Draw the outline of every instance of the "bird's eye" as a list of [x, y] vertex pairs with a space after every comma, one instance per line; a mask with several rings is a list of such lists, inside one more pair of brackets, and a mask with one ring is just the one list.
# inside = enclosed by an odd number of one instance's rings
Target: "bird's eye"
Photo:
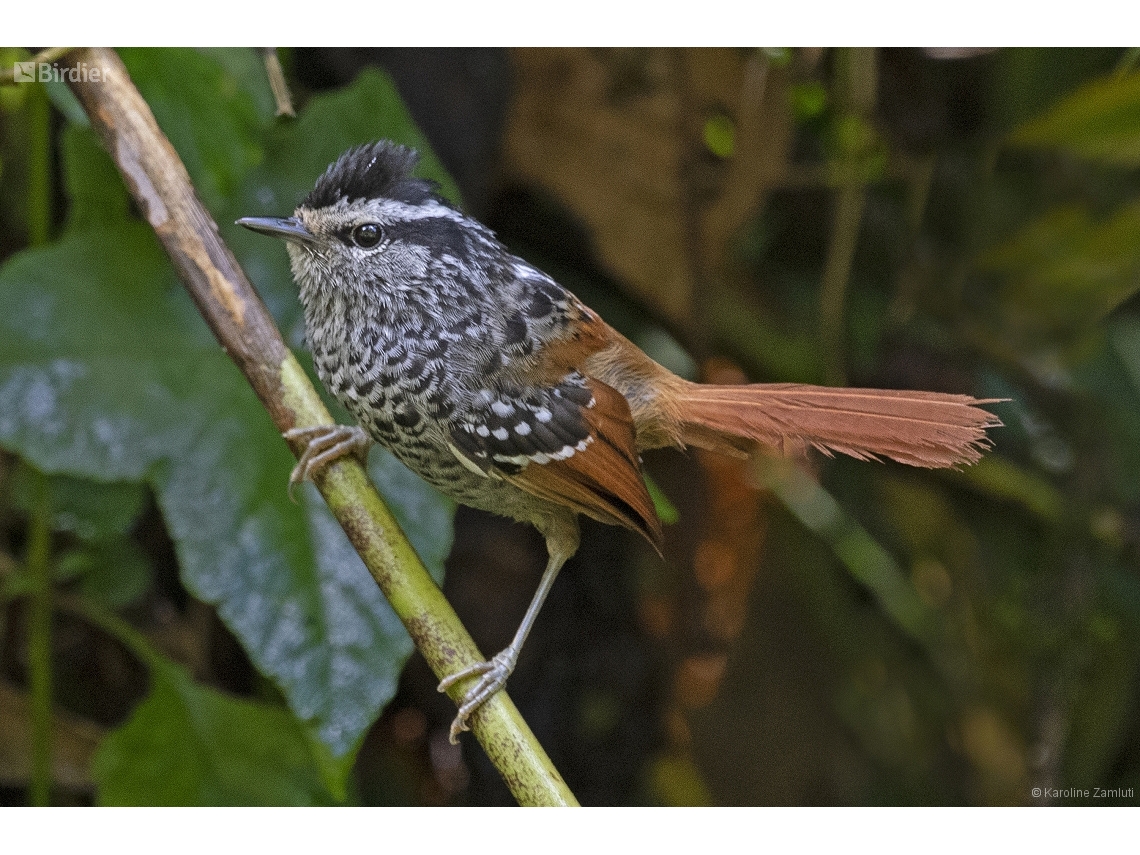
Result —
[[351, 236], [354, 243], [361, 248], [367, 249], [375, 247], [380, 241], [382, 237], [382, 231], [380, 226], [375, 223], [365, 223], [355, 227], [352, 231]]

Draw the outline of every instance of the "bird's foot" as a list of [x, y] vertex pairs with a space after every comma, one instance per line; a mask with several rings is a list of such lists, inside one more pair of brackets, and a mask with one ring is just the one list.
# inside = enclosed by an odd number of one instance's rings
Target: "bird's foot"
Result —
[[358, 426], [336, 425], [318, 425], [287, 430], [281, 435], [288, 441], [301, 440], [307, 444], [289, 478], [289, 495], [292, 500], [294, 488], [305, 479], [309, 479], [323, 467], [346, 454], [353, 453], [365, 464], [372, 441], [366, 432]]
[[517, 660], [517, 652], [509, 646], [488, 661], [475, 664], [445, 678], [439, 683], [438, 690], [443, 693], [454, 684], [469, 677], [480, 676], [479, 681], [464, 695], [457, 714], [450, 728], [449, 738], [452, 744], [457, 744], [460, 733], [469, 729], [467, 719], [486, 701], [505, 686], [508, 678], [513, 671]]

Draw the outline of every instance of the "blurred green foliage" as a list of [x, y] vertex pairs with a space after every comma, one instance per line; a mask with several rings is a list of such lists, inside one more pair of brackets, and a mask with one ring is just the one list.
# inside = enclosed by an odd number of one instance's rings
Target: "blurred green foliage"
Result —
[[[1140, 725], [1137, 718], [1140, 617], [1140, 386], [1136, 381], [1140, 269], [1139, 73], [1112, 68], [1119, 52], [1009, 50], [943, 65], [984, 70], [985, 88], [971, 93], [973, 128], [916, 144], [904, 134], [923, 89], [895, 97], [896, 124], [879, 132], [892, 142], [886, 173], [870, 180], [845, 317], [854, 384], [926, 387], [949, 380], [962, 391], [1012, 400], [991, 406], [1007, 426], [991, 433], [997, 447], [976, 466], [937, 474], [829, 461], [818, 485], [797, 469], [766, 465], [759, 477], [782, 500], [767, 543], [767, 574], [754, 598], [800, 603], [822, 647], [826, 687], [842, 728], [813, 733], [837, 761], [805, 750], [801, 758], [817, 799], [888, 804], [1137, 803], [1135, 796], [1109, 800], [1033, 797], [1033, 788], [1135, 788], [1140, 782]], [[755, 228], [759, 252], [743, 256], [750, 276], [766, 283], [767, 329], [792, 331], [759, 344], [769, 379], [812, 379], [819, 358], [810, 337], [794, 343], [809, 324], [820, 255], [804, 251], [793, 197], [776, 198]], [[730, 667], [725, 694], [695, 718], [702, 740], [734, 741], [742, 752], [767, 750], [743, 723], [715, 730], [713, 721], [735, 721], [749, 706], [762, 711], [771, 686], [744, 672], [762, 644], [789, 647], [757, 631], [741, 641], [740, 665]], [[803, 80], [791, 87], [804, 150], [824, 162], [843, 115], [808, 97], [817, 83]], [[785, 802], [787, 791], [749, 771], [716, 769], [728, 782], [715, 796], [731, 803]], [[770, 729], [790, 728], [792, 743], [811, 738], [781, 713], [772, 713]], [[751, 621], [780, 624], [769, 606], [756, 605]], [[838, 584], [833, 573], [842, 566], [858, 585]]]

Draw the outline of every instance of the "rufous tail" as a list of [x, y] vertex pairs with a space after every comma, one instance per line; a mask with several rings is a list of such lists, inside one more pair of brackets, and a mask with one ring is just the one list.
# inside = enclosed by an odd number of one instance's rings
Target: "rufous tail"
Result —
[[685, 383], [673, 397], [685, 444], [727, 453], [748, 453], [752, 443], [760, 443], [787, 453], [803, 453], [809, 446], [829, 455], [838, 452], [860, 459], [888, 458], [917, 467], [937, 468], [976, 462], [990, 445], [985, 430], [1002, 425], [1000, 420], [980, 407], [1001, 399], [980, 400], [966, 395], [929, 392], [836, 388], [796, 384], [760, 384], [731, 386]]

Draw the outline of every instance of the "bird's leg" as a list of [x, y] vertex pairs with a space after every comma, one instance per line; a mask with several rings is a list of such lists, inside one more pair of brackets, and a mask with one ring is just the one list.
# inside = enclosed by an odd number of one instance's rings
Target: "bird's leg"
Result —
[[488, 661], [477, 663], [443, 679], [437, 688], [441, 693], [460, 681], [477, 675], [480, 679], [464, 695], [450, 729], [449, 737], [452, 744], [456, 744], [460, 733], [469, 729], [467, 719], [485, 702], [504, 687], [517, 662], [520, 651], [562, 566], [576, 552], [578, 544], [578, 530], [576, 518], [572, 514], [566, 519], [560, 519], [544, 531], [547, 540], [548, 562], [538, 587], [511, 643]]
[[452, 744], [457, 744], [459, 733], [468, 729], [467, 718], [493, 695], [504, 687], [517, 662], [520, 651], [545, 599], [551, 588], [566, 557], [552, 553], [537, 590], [511, 643], [488, 661], [477, 663], [445, 678], [440, 683], [438, 689], [443, 692], [465, 678], [479, 676], [479, 680], [464, 694], [457, 714], [451, 726], [449, 737]]
[[289, 494], [292, 499], [295, 486], [306, 479], [311, 479], [316, 472], [333, 461], [349, 453], [355, 453], [364, 465], [367, 461], [367, 457], [372, 441], [368, 434], [358, 426], [336, 425], [321, 425], [289, 429], [281, 435], [287, 440], [303, 440], [306, 446], [290, 476], [289, 483]]

